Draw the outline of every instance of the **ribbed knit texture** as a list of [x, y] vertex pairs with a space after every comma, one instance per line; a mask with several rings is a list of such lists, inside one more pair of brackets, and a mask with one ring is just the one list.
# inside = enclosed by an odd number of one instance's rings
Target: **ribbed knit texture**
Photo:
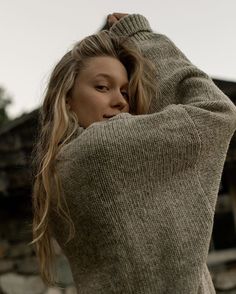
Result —
[[214, 213], [221, 177], [229, 143], [236, 128], [236, 106], [215, 85], [209, 77], [190, 62], [178, 48], [164, 35], [153, 33], [146, 18], [140, 15], [134, 14], [125, 17], [113, 26], [111, 31], [117, 35], [128, 36], [139, 46], [146, 57], [151, 59], [157, 70], [157, 80], [153, 81], [157, 86], [157, 94], [152, 100], [149, 113], [144, 115], [132, 115], [128, 113], [122, 113], [104, 122], [95, 122], [86, 129], [80, 128], [79, 135], [63, 148], [57, 158], [57, 170], [61, 178], [64, 192], [76, 230], [75, 238], [64, 246], [68, 233], [68, 225], [52, 212], [55, 237], [69, 260], [74, 280], [79, 294], [106, 294], [110, 293], [135, 294], [189, 294], [216, 293], [206, 263], [212, 230]]

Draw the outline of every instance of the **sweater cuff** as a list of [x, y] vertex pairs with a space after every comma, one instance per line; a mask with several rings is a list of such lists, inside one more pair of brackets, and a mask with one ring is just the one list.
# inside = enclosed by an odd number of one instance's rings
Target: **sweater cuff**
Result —
[[113, 33], [118, 36], [128, 36], [130, 37], [136, 34], [135, 38], [139, 40], [145, 40], [150, 38], [150, 36], [148, 36], [147, 32], [151, 33], [153, 31], [152, 30], [148, 21], [145, 17], [139, 14], [132, 14], [125, 16], [122, 18], [110, 28], [110, 32]]

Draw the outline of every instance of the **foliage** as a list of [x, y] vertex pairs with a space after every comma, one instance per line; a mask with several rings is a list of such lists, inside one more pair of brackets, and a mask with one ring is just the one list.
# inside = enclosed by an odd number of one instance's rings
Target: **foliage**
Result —
[[12, 101], [11, 97], [7, 94], [5, 89], [2, 87], [0, 87], [0, 126], [6, 123], [9, 119], [7, 112], [7, 106], [12, 103]]

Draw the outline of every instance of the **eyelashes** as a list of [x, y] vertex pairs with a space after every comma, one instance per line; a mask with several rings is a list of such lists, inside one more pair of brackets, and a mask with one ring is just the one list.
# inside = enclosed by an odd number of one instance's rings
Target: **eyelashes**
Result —
[[121, 92], [122, 95], [128, 100], [129, 99], [129, 95], [128, 92]]
[[[100, 92], [106, 93], [105, 92], [109, 91], [109, 87], [104, 85], [98, 85], [94, 87], [96, 88], [94, 89], [96, 89]], [[124, 91], [121, 91], [121, 93], [125, 99], [129, 99], [129, 95], [128, 92]]]
[[94, 87], [100, 91], [108, 91], [109, 89], [107, 86], [103, 85], [99, 85]]

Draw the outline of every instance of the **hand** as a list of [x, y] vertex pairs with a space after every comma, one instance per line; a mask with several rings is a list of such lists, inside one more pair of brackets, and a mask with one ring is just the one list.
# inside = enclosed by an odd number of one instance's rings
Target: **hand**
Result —
[[119, 20], [125, 16], [129, 15], [126, 13], [112, 13], [114, 14], [109, 14], [107, 17], [107, 23], [109, 28], [111, 28], [113, 24], [114, 24], [119, 21]]

